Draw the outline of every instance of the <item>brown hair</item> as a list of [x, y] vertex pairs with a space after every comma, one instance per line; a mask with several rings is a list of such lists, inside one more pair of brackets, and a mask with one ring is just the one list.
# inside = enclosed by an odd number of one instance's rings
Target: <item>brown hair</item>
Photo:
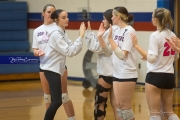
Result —
[[131, 22], [135, 19], [134, 18], [133, 14], [128, 13], [128, 11], [125, 7], [121, 6], [117, 6], [119, 7], [115, 7], [113, 11], [114, 14], [117, 15], [119, 14], [122, 20], [127, 23]]
[[51, 15], [51, 19], [56, 20], [54, 19], [58, 19], [60, 13], [61, 13], [66, 10], [58, 9], [54, 11]]
[[52, 4], [48, 4], [43, 7], [43, 12], [45, 12], [48, 6], [49, 7], [54, 7], [54, 8], [56, 7]]
[[110, 9], [106, 10], [103, 14], [103, 15], [106, 19], [108, 22], [108, 23], [112, 25], [112, 18], [111, 20], [112, 16], [112, 13], [113, 9]]
[[[48, 4], [43, 7], [43, 12], [45, 12], [48, 7], [54, 7], [54, 8], [56, 7], [52, 4]], [[44, 18], [45, 17], [41, 16], [43, 22], [44, 22]]]
[[157, 8], [156, 10], [155, 8], [154, 15], [153, 17], [157, 19], [159, 23], [160, 27], [161, 25], [161, 30], [165, 30], [163, 29], [168, 28], [171, 30], [172, 30], [174, 23], [173, 19], [172, 18], [171, 13], [168, 9], [162, 8]]

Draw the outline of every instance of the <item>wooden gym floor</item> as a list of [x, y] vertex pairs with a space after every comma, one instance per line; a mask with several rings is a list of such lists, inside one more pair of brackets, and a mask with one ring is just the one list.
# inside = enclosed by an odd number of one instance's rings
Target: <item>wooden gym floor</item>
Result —
[[[32, 80], [30, 81], [8, 81], [0, 82], [0, 120], [43, 120], [44, 114], [46, 109], [45, 108], [45, 104], [43, 98], [43, 93], [41, 85], [39, 80]], [[81, 86], [81, 82], [78, 82], [68, 81], [68, 86], [69, 94], [71, 98], [74, 105], [76, 117], [76, 120], [93, 120], [94, 98], [95, 91], [93, 88], [85, 89]], [[144, 91], [144, 86], [138, 85], [137, 85], [135, 89], [134, 96], [132, 102], [132, 108], [135, 114], [136, 120], [149, 120], [149, 113]], [[173, 101], [174, 101], [173, 107], [175, 112], [179, 117], [180, 115], [180, 89], [176, 88], [174, 92], [174, 97]], [[58, 109], [58, 110], [54, 120], [67, 120], [67, 117], [62, 106]], [[113, 115], [112, 109], [110, 105], [109, 100], [108, 103], [106, 119], [107, 120], [114, 120]]]

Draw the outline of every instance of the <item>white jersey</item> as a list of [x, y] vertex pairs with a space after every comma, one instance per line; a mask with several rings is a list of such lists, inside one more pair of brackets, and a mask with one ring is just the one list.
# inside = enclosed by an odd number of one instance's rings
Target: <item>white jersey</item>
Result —
[[[113, 71], [112, 56], [108, 57], [106, 57], [101, 47], [97, 37], [94, 33], [95, 32], [93, 32], [89, 30], [87, 30], [85, 37], [87, 46], [89, 50], [98, 54], [97, 63], [97, 72], [99, 75], [108, 76], [113, 76]], [[109, 30], [106, 30], [102, 37], [106, 44], [109, 45], [108, 40]], [[113, 31], [117, 30], [118, 29], [120, 28], [117, 26], [111, 26], [113, 27]]]
[[47, 44], [47, 51], [46, 51], [44, 56], [42, 56], [43, 58], [43, 62], [41, 64], [40, 68], [44, 70], [47, 70], [52, 71], [61, 75], [63, 75], [64, 71], [65, 71], [65, 67], [66, 57], [67, 56], [71, 57], [74, 56], [80, 52], [82, 48], [82, 40], [84, 40], [80, 37], [74, 41], [74, 43], [70, 40], [69, 40], [67, 35], [63, 29], [59, 27], [58, 26], [58, 30], [55, 31], [50, 34], [48, 46]]
[[117, 45], [123, 50], [129, 51], [128, 56], [127, 56], [122, 60], [121, 60], [113, 53], [113, 64], [114, 68], [113, 72], [113, 76], [117, 78], [122, 79], [136, 78], [138, 77], [136, 65], [137, 56], [137, 52], [135, 48], [133, 46], [131, 36], [130, 34], [132, 33], [135, 34], [135, 30], [130, 26], [128, 26], [126, 27], [121, 29], [121, 27], [119, 30], [115, 31], [114, 38], [113, 38]]
[[[47, 47], [49, 39], [49, 34], [53, 32], [54, 30], [58, 30], [58, 28], [56, 24], [57, 23], [53, 23], [49, 25], [44, 25], [44, 24], [35, 29], [33, 35], [33, 41], [32, 48], [37, 48], [43, 50], [46, 54], [47, 48]], [[40, 57], [40, 67], [43, 60], [43, 57], [40, 56], [39, 59]]]
[[173, 63], [174, 61], [175, 51], [172, 50], [168, 44], [165, 38], [170, 38], [175, 35], [174, 33], [167, 29], [167, 30], [153, 32], [150, 36], [149, 45], [148, 54], [151, 54], [157, 56], [157, 58], [155, 62], [151, 64], [152, 63], [147, 62], [147, 69], [148, 67], [147, 73], [152, 72], [174, 73]]

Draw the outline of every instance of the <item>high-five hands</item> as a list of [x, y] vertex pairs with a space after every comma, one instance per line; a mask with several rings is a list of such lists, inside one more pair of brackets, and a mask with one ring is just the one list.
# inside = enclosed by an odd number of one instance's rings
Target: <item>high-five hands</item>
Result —
[[86, 30], [85, 23], [83, 21], [80, 26], [79, 33], [80, 37], [83, 38]]
[[165, 38], [171, 48], [172, 49], [178, 52], [179, 52], [180, 47], [178, 45], [178, 38], [174, 37], [170, 38], [172, 39]]
[[106, 30], [104, 27], [103, 23], [101, 23], [98, 31], [98, 37], [102, 37], [104, 33]]

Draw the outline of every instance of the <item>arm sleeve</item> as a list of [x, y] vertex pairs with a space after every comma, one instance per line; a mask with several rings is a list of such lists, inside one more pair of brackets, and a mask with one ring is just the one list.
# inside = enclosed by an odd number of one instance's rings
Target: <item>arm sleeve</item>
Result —
[[156, 55], [148, 54], [147, 57], [147, 61], [150, 63], [154, 63], [156, 61], [157, 57]]
[[38, 46], [37, 35], [35, 31], [33, 33], [33, 39], [32, 48], [38, 48]]
[[73, 41], [68, 38], [67, 34], [64, 34], [67, 36], [65, 37], [69, 39], [67, 41], [69, 46], [73, 45]]
[[103, 54], [104, 53], [101, 47], [97, 37], [94, 33], [95, 32], [93, 32], [89, 30], [87, 30], [85, 35], [86, 43], [87, 47], [90, 51], [95, 52], [99, 54]]
[[121, 60], [123, 60], [125, 57], [125, 55], [123, 51], [122, 52], [122, 48], [121, 50], [118, 46], [114, 51], [115, 55]]
[[82, 41], [82, 39], [83, 38], [79, 37], [74, 41], [74, 43], [71, 43], [69, 46], [68, 42], [71, 40], [67, 40], [63, 37], [65, 36], [63, 36], [57, 32], [56, 32], [52, 34], [50, 38], [51, 38], [49, 44], [49, 45], [57, 51], [66, 56], [67, 56], [71, 57], [76, 55], [80, 52], [82, 48], [82, 43], [83, 45]]
[[106, 48], [102, 48], [103, 51], [106, 57], [110, 57], [112, 55], [112, 51], [109, 46], [104, 47]]

